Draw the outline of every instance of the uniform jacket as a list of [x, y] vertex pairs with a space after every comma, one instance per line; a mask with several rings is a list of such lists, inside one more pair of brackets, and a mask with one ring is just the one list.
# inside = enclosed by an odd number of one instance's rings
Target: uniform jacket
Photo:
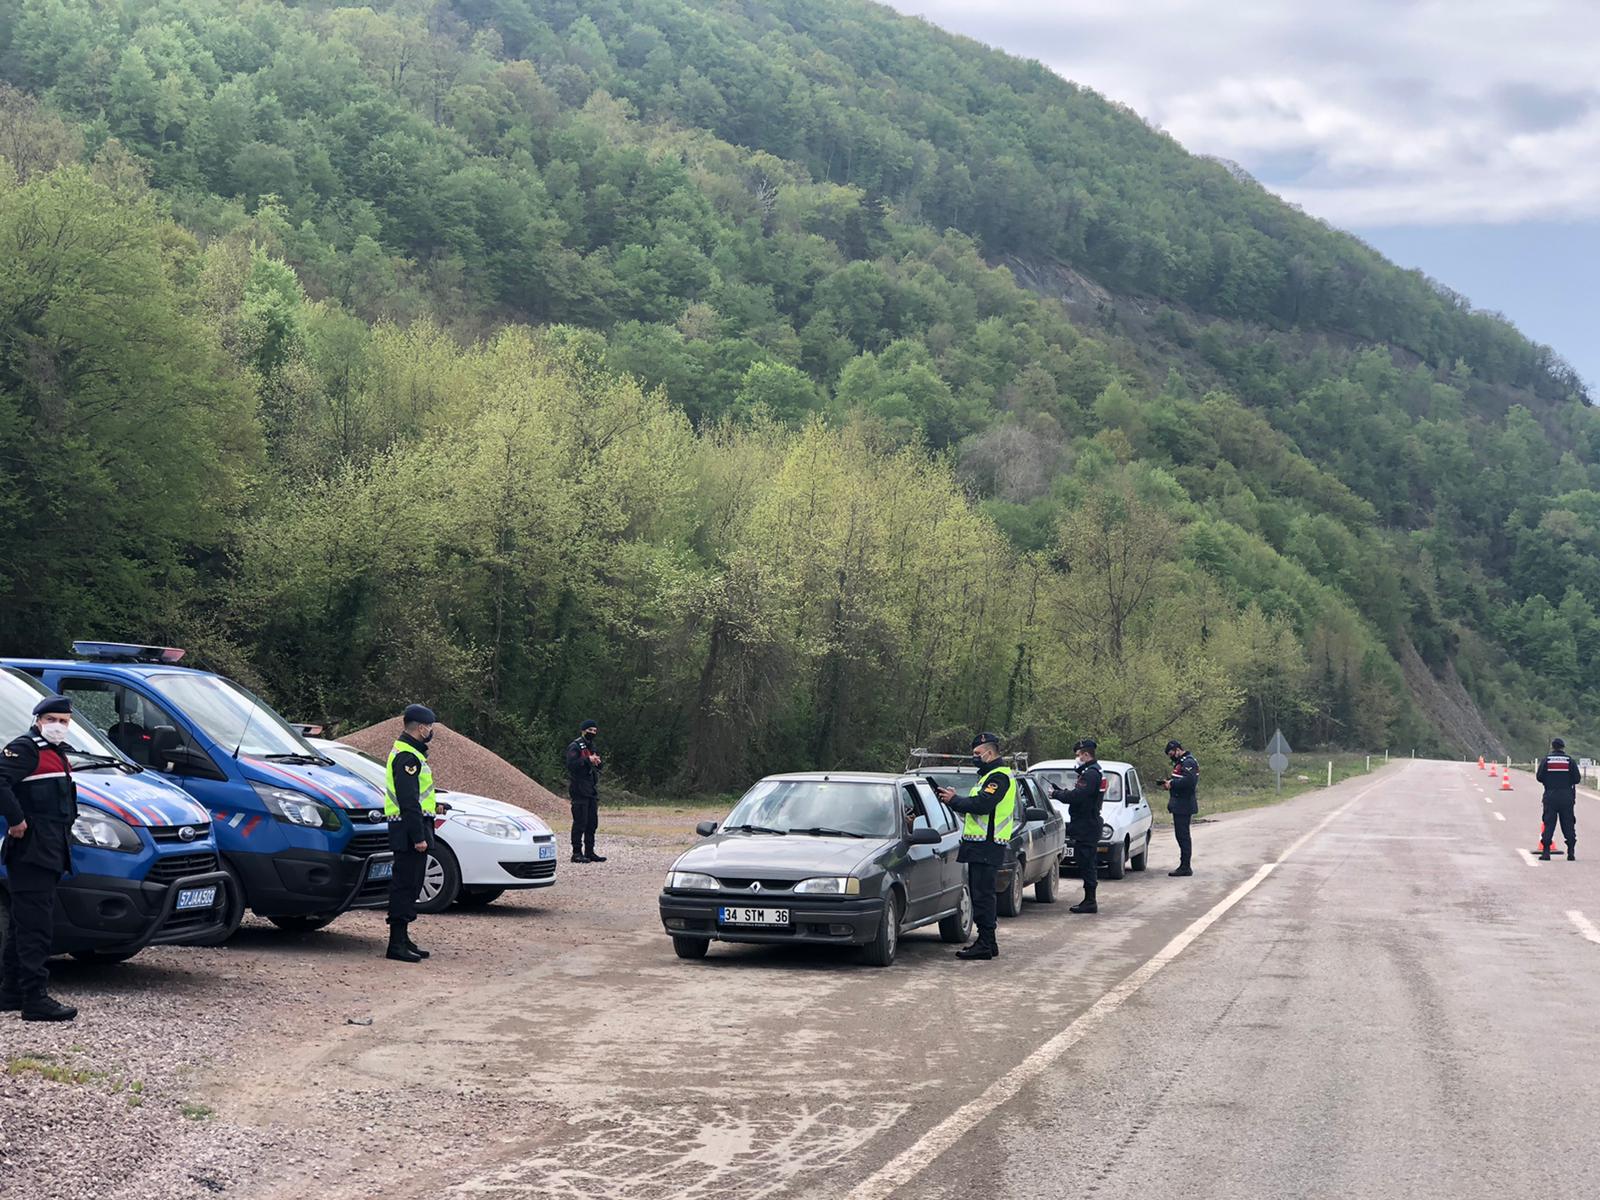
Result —
[[1098, 761], [1093, 760], [1078, 767], [1072, 789], [1053, 788], [1054, 798], [1066, 802], [1069, 812], [1069, 836], [1076, 843], [1098, 842], [1102, 823], [1103, 773]]
[[390, 848], [396, 852], [412, 850], [418, 842], [432, 841], [432, 825], [421, 808], [420, 795], [420, 778], [423, 761], [426, 757], [426, 748], [403, 733], [398, 740], [410, 747], [410, 753], [400, 753], [395, 756], [393, 773], [396, 803], [400, 810], [400, 820], [390, 822], [388, 828]]
[[7, 744], [0, 752], [0, 815], [10, 827], [26, 820], [29, 832], [19, 840], [6, 835], [0, 856], [7, 866], [27, 865], [66, 873], [71, 870], [70, 831], [77, 814], [76, 790], [67, 756], [71, 748], [67, 745], [52, 746], [35, 729]]
[[569, 778], [569, 794], [574, 800], [598, 800], [598, 781], [602, 768], [589, 740], [580, 736], [568, 745], [565, 752], [565, 763]]
[[1549, 800], [1572, 801], [1576, 799], [1576, 788], [1581, 781], [1581, 772], [1575, 759], [1563, 752], [1553, 752], [1539, 761], [1536, 773], [1537, 780], [1544, 785], [1544, 798]]
[[[957, 795], [947, 805], [953, 812], [978, 816], [992, 816], [1009, 794], [1013, 785], [1011, 777], [999, 770], [1005, 764], [997, 762], [986, 767], [978, 782], [975, 795], [965, 796]], [[989, 828], [989, 837], [982, 841], [961, 840], [958, 852], [958, 861], [985, 863], [996, 866], [1004, 865], [1011, 843], [994, 841], [992, 821]], [[1021, 810], [1014, 810], [1016, 819], [1022, 816]]]
[[1198, 814], [1197, 787], [1200, 768], [1196, 758], [1186, 750], [1173, 764], [1168, 788], [1169, 794], [1167, 809], [1168, 813], [1194, 815]]

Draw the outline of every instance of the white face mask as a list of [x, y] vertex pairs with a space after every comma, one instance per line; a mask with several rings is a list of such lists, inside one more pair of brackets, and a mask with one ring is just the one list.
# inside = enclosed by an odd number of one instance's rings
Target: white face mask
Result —
[[45, 740], [53, 745], [66, 742], [69, 728], [68, 724], [59, 722], [48, 722], [40, 725], [40, 734]]

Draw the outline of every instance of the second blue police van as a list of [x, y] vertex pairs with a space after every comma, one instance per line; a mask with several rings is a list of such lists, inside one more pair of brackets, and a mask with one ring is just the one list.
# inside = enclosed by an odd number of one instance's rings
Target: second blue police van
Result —
[[209, 812], [225, 873], [239, 899], [230, 913], [225, 936], [237, 928], [246, 908], [289, 931], [303, 932], [321, 927], [349, 908], [374, 908], [386, 905], [393, 864], [380, 792], [316, 751], [268, 705], [232, 680], [210, 672], [180, 666], [182, 649], [101, 642], [74, 642], [75, 660], [6, 659], [4, 664], [25, 672], [73, 701], [75, 716], [99, 727], [126, 756], [181, 787]]

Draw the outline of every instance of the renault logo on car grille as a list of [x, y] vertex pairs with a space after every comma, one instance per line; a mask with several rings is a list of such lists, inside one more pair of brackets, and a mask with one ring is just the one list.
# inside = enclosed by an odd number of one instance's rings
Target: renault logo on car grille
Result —
[[178, 835], [179, 839], [185, 842], [192, 842], [196, 836], [196, 831], [193, 827], [185, 826], [178, 829]]
[[749, 886], [749, 888], [752, 892], [761, 891], [761, 885], [759, 881], [754, 881]]

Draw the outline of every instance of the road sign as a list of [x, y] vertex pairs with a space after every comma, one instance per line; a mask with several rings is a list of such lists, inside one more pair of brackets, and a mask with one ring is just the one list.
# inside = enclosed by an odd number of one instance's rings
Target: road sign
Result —
[[1269, 768], [1276, 774], [1276, 786], [1280, 791], [1282, 774], [1288, 770], [1291, 748], [1280, 729], [1276, 729], [1267, 747]]
[[1275, 731], [1266, 748], [1269, 754], [1286, 756], [1292, 753], [1292, 749], [1280, 730]]
[[1275, 753], [1269, 756], [1268, 763], [1269, 767], [1277, 774], [1281, 776], [1289, 768], [1289, 760], [1286, 755], [1279, 753]]

